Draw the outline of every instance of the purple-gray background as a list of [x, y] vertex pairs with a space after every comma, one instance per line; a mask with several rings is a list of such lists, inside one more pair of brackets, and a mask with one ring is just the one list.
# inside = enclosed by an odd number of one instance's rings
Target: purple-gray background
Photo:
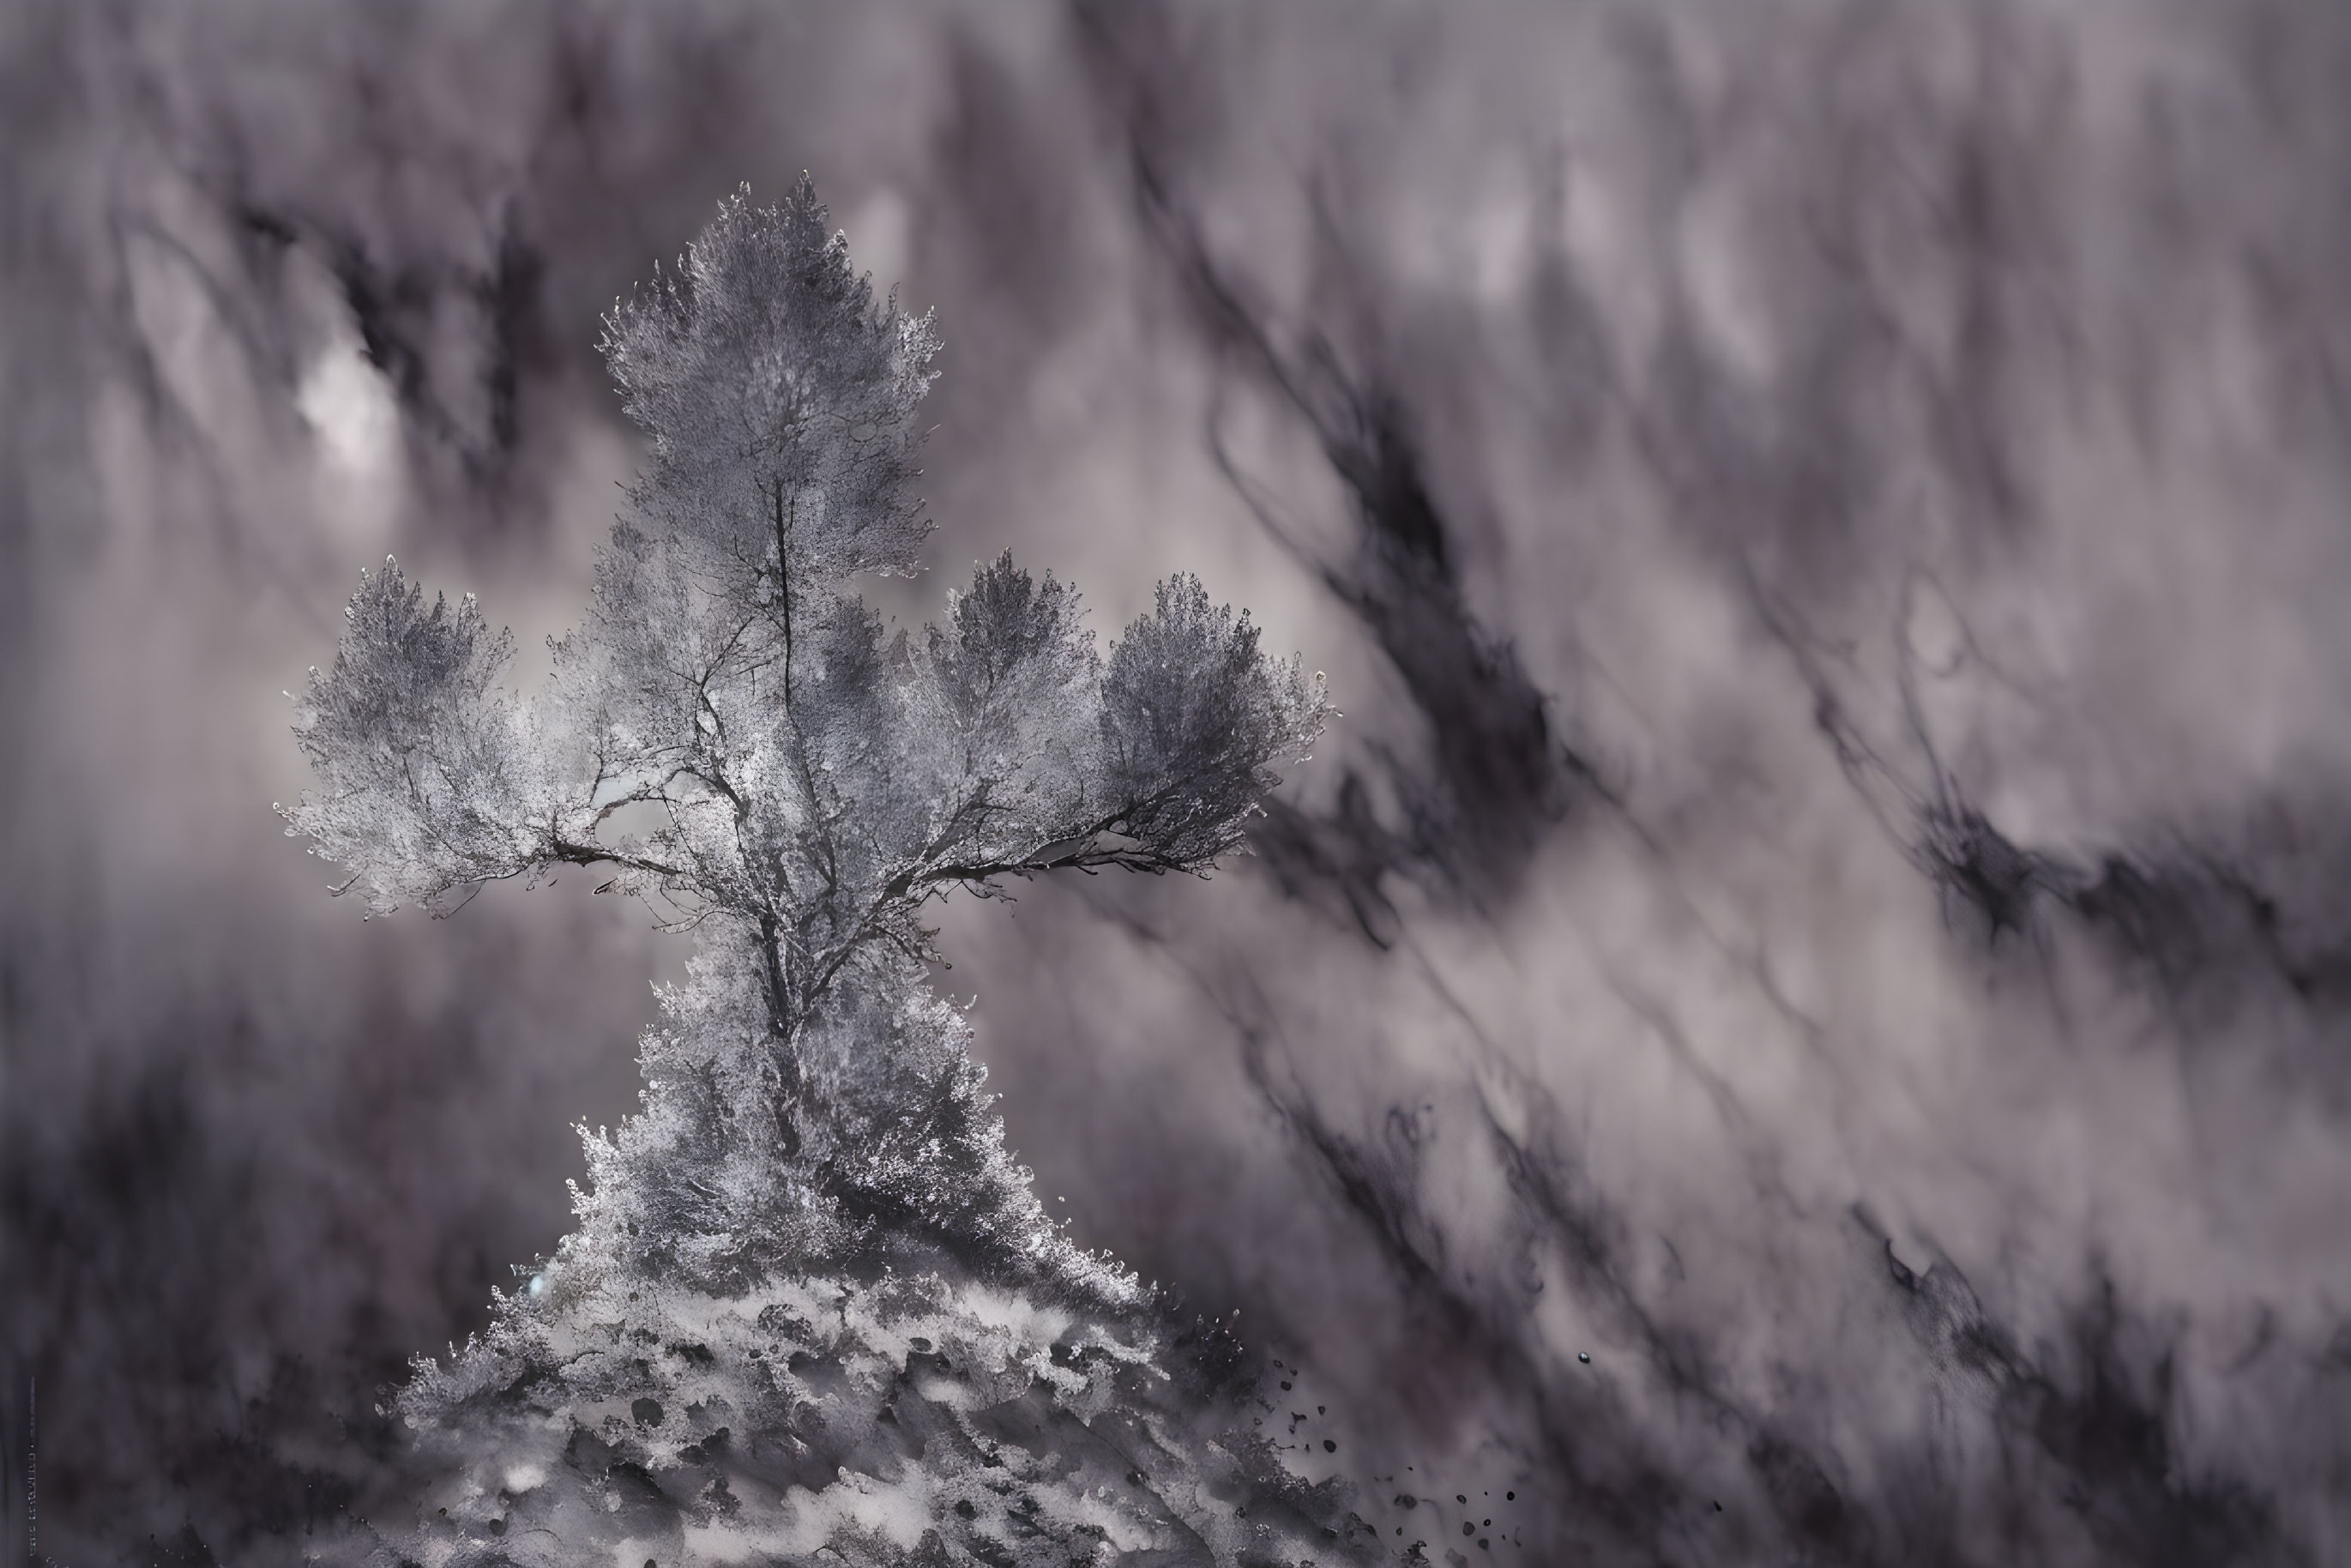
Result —
[[388, 552], [538, 644], [573, 615], [635, 450], [592, 350], [597, 315], [745, 182], [764, 200], [810, 170], [859, 262], [945, 330], [928, 468], [935, 571], [874, 591], [904, 621], [1004, 546], [1084, 588], [1105, 637], [1186, 568], [1327, 673], [1344, 716], [1261, 827], [1258, 855], [1206, 883], [1078, 881], [938, 913], [1017, 1148], [1075, 1229], [1304, 1367], [1296, 1403], [1364, 1484], [1366, 1516], [1455, 1550], [1462, 1493], [1507, 1562], [2351, 1563], [2351, 16], [2330, 4], [1350, 5], [94, 4], [15, 0], [0, 16], [0, 1564], [298, 1561], [306, 1527], [384, 1500], [376, 1388], [483, 1319], [489, 1289], [563, 1231], [575, 1121], [625, 1114], [650, 988], [683, 955], [580, 878], [365, 925], [268, 810], [304, 785], [282, 693], [328, 656], [356, 571]]

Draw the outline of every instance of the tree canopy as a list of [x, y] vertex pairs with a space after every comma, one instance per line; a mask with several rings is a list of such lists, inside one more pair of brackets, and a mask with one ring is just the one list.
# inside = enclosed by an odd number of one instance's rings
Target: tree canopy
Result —
[[297, 736], [319, 783], [284, 814], [376, 913], [412, 904], [447, 912], [485, 883], [594, 865], [700, 946], [643, 1045], [643, 1106], [616, 1132], [586, 1132], [592, 1187], [575, 1196], [579, 1227], [462, 1353], [420, 1365], [398, 1408], [420, 1436], [425, 1504], [396, 1551], [422, 1563], [575, 1562], [590, 1547], [635, 1562], [1252, 1562], [1280, 1547], [1353, 1552], [1329, 1489], [1311, 1490], [1239, 1425], [1241, 1363], [1215, 1333], [1182, 1333], [1129, 1272], [1066, 1241], [1007, 1154], [961, 1017], [927, 990], [927, 901], [1061, 869], [1200, 873], [1241, 845], [1245, 821], [1326, 720], [1322, 679], [1261, 652], [1258, 629], [1184, 576], [1160, 585], [1155, 609], [1099, 653], [1073, 588], [998, 559], [918, 634], [890, 631], [853, 588], [860, 573], [914, 573], [928, 527], [914, 485], [935, 328], [873, 297], [806, 181], [776, 208], [735, 196], [676, 267], [607, 316], [601, 348], [651, 455], [598, 562], [591, 601], [535, 696], [504, 685], [513, 647], [473, 601], [427, 598], [392, 561], [361, 580], [338, 655], [298, 699]]

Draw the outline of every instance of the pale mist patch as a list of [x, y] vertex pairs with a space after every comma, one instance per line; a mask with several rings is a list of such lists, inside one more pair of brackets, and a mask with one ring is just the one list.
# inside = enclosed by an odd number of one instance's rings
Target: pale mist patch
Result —
[[872, 277], [876, 292], [885, 297], [905, 282], [914, 230], [913, 211], [904, 193], [886, 184], [866, 194], [850, 211], [842, 227], [862, 267]]
[[392, 473], [398, 452], [400, 420], [395, 399], [381, 371], [369, 362], [356, 344], [335, 341], [316, 356], [302, 377], [295, 395], [295, 407], [308, 426], [326, 464], [337, 474], [360, 481], [383, 480]]

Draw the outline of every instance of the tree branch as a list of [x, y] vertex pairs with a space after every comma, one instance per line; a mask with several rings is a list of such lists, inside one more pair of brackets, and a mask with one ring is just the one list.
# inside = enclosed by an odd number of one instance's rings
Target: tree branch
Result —
[[548, 860], [585, 866], [608, 863], [673, 878], [684, 878], [688, 874], [684, 869], [643, 857], [625, 854], [600, 845], [585, 844], [558, 837], [551, 838]]

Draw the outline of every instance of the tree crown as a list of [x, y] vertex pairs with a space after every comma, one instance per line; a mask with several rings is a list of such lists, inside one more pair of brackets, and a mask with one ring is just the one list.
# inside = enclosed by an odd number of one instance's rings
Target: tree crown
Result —
[[592, 864], [703, 943], [643, 1044], [643, 1107], [614, 1134], [585, 1131], [593, 1189], [574, 1196], [579, 1227], [462, 1354], [420, 1366], [397, 1408], [451, 1466], [404, 1556], [438, 1565], [570, 1562], [593, 1546], [630, 1562], [789, 1560], [1002, 1563], [1015, 1539], [1065, 1561], [1096, 1561], [1117, 1542], [1255, 1562], [1320, 1519], [1259, 1437], [1201, 1433], [1187, 1404], [1229, 1357], [1162, 1369], [1153, 1296], [1123, 1270], [1068, 1242], [1007, 1153], [960, 1016], [926, 989], [926, 900], [1063, 868], [1200, 872], [1240, 843], [1244, 819], [1324, 722], [1322, 681], [1260, 652], [1257, 629], [1184, 576], [1160, 585], [1155, 609], [1099, 655], [1072, 589], [998, 559], [920, 635], [891, 634], [851, 585], [857, 573], [913, 570], [922, 537], [914, 419], [936, 338], [856, 277], [806, 183], [777, 209], [732, 199], [678, 267], [607, 317], [602, 348], [651, 454], [598, 564], [590, 606], [536, 696], [503, 685], [512, 646], [471, 601], [426, 600], [392, 562], [361, 580], [337, 657], [299, 698], [296, 733], [320, 781], [285, 815], [379, 912], [416, 902], [444, 912], [484, 883]]
[[[848, 583], [858, 572], [913, 572], [926, 527], [915, 495], [916, 413], [937, 342], [931, 322], [874, 299], [805, 182], [781, 207], [757, 209], [738, 194], [675, 268], [608, 315], [602, 347], [652, 455], [600, 560], [586, 624], [559, 642], [549, 689], [527, 700], [498, 685], [512, 651], [471, 601], [430, 603], [392, 562], [362, 580], [338, 657], [300, 698], [297, 734], [322, 784], [285, 814], [381, 913], [412, 901], [440, 908], [480, 884], [569, 863], [609, 865], [617, 889], [656, 896], [680, 925], [732, 926], [761, 951], [774, 1030], [789, 1038], [856, 955], [878, 943], [912, 957], [926, 953], [915, 911], [941, 891], [1069, 867], [1199, 872], [1240, 844], [1245, 816], [1277, 781], [1274, 759], [1309, 746], [1326, 716], [1320, 678], [1263, 655], [1249, 616], [1216, 608], [1190, 577], [1161, 584], [1155, 609], [1099, 657], [1071, 588], [998, 559], [951, 600], [944, 624], [893, 638]], [[653, 807], [650, 831], [607, 838], [605, 825], [627, 807]]]

